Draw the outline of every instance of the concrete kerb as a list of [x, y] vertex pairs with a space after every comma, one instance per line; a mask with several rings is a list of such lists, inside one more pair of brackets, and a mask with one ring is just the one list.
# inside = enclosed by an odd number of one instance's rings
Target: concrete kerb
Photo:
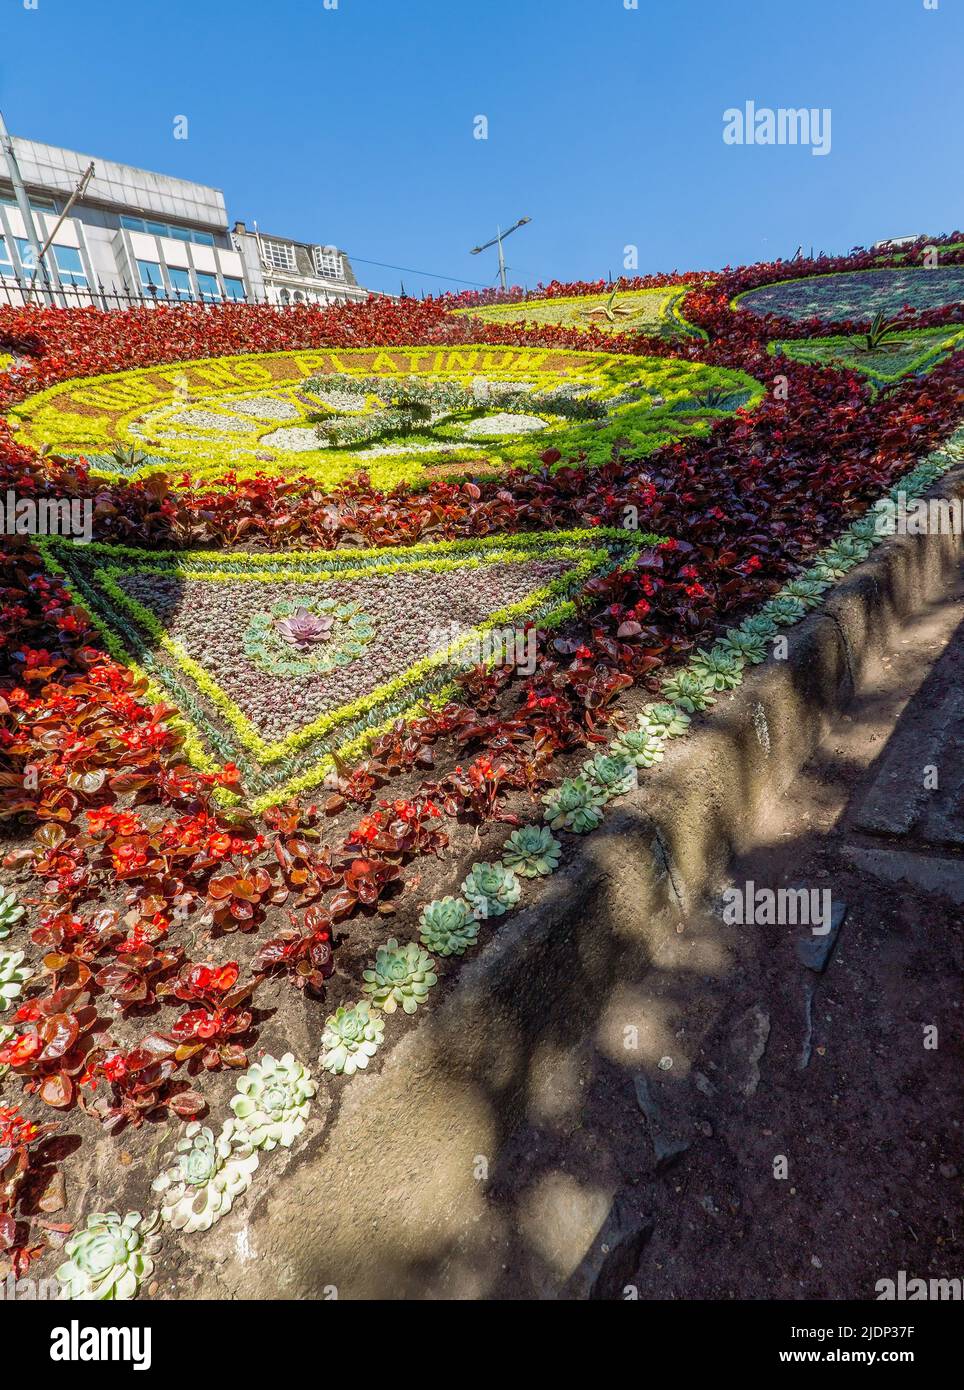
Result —
[[[585, 1250], [576, 1251], [572, 1268], [548, 1262], [520, 1243], [507, 1215], [485, 1199], [486, 1178], [507, 1135], [525, 1118], [539, 1084], [539, 1066], [595, 1034], [619, 985], [643, 978], [684, 912], [718, 889], [732, 855], [752, 845], [768, 801], [784, 792], [851, 699], [870, 658], [886, 651], [901, 624], [940, 593], [962, 553], [961, 536], [927, 535], [890, 539], [830, 592], [821, 608], [788, 632], [788, 657], [753, 670], [733, 696], [725, 696], [685, 739], [670, 742], [664, 763], [633, 793], [614, 803], [599, 831], [568, 847], [567, 858], [531, 907], [505, 920], [448, 991], [443, 989], [377, 1071], [347, 1084], [333, 1119], [249, 1211], [232, 1213], [213, 1255], [217, 1288], [198, 1270], [198, 1295], [248, 1298], [323, 1297], [370, 1298], [497, 1297], [507, 1259], [531, 1263], [531, 1285], [544, 1297], [563, 1292]], [[964, 466], [948, 474], [928, 496], [964, 496]]]

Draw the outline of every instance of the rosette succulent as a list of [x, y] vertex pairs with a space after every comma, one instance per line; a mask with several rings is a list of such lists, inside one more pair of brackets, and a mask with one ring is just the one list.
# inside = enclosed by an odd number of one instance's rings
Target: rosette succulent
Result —
[[799, 621], [806, 614], [806, 607], [801, 600], [781, 593], [766, 604], [763, 611], [768, 615], [780, 626], [790, 626]]
[[253, 1147], [270, 1151], [280, 1145], [290, 1147], [296, 1137], [304, 1130], [308, 1115], [310, 1099], [315, 1095], [317, 1088], [308, 1070], [289, 1052], [279, 1060], [267, 1055], [238, 1078], [236, 1085], [238, 1094], [231, 1099], [231, 1107], [238, 1121], [237, 1132], [239, 1137], [243, 1134]]
[[767, 656], [766, 639], [762, 634], [740, 627], [728, 631], [718, 645], [719, 649], [731, 653], [742, 662], [754, 665], [764, 662]]
[[775, 635], [778, 630], [778, 624], [765, 610], [761, 611], [752, 617], [745, 620], [741, 625], [739, 630], [746, 634], [759, 637], [765, 641]]
[[513, 831], [508, 838], [503, 850], [502, 863], [516, 874], [526, 878], [534, 878], [552, 874], [558, 866], [561, 854], [561, 845], [547, 827], [529, 825]]
[[691, 713], [707, 709], [715, 700], [715, 685], [712, 678], [684, 670], [664, 680], [662, 688], [667, 698]]
[[784, 596], [797, 599], [808, 608], [815, 607], [819, 602], [821, 596], [829, 586], [827, 581], [804, 575], [789, 581], [784, 587], [782, 592]]
[[477, 942], [479, 926], [468, 903], [464, 899], [447, 896], [429, 903], [424, 909], [420, 918], [420, 940], [429, 951], [443, 956], [460, 955]]
[[637, 767], [651, 767], [664, 759], [664, 740], [644, 727], [639, 727], [622, 733], [611, 744], [612, 752], [631, 762]]
[[89, 1214], [85, 1227], [67, 1241], [64, 1249], [67, 1259], [55, 1272], [63, 1288], [64, 1297], [71, 1301], [133, 1300], [141, 1283], [154, 1273], [153, 1257], [161, 1244], [155, 1231], [160, 1219], [159, 1212], [147, 1219], [138, 1212], [127, 1213], [122, 1219], [117, 1212]]
[[429, 989], [438, 982], [434, 970], [434, 960], [415, 942], [400, 943], [392, 937], [386, 944], [377, 948], [374, 965], [363, 971], [365, 983], [362, 989], [371, 996], [372, 1006], [392, 1014], [400, 1005], [405, 1013], [412, 1014], [427, 997]]
[[259, 1156], [247, 1135], [240, 1131], [235, 1120], [226, 1120], [219, 1135], [196, 1121], [190, 1123], [177, 1144], [174, 1164], [154, 1181], [152, 1189], [162, 1195], [160, 1219], [186, 1234], [207, 1230], [230, 1211], [235, 1199], [247, 1190], [259, 1163]]
[[688, 713], [671, 703], [653, 703], [646, 706], [638, 721], [639, 728], [658, 738], [679, 737], [685, 733], [692, 720]]
[[348, 1007], [340, 1006], [326, 1020], [322, 1038], [321, 1067], [331, 1073], [351, 1076], [359, 1069], [365, 1069], [384, 1039], [384, 1020], [377, 1014], [372, 1014], [370, 1001], [365, 1000]]
[[503, 915], [517, 904], [521, 896], [522, 886], [513, 870], [502, 863], [476, 863], [470, 870], [461, 886], [461, 890], [475, 917], [480, 920]]
[[544, 819], [553, 830], [565, 829], [578, 834], [590, 832], [600, 824], [603, 818], [602, 808], [608, 799], [606, 794], [596, 783], [591, 783], [583, 776], [564, 780], [560, 786], [543, 795], [542, 800], [545, 807]]
[[736, 688], [742, 681], [744, 663], [738, 655], [717, 645], [712, 650], [698, 649], [691, 660], [690, 667], [692, 673], [701, 678], [710, 681], [715, 692]]
[[604, 792], [608, 798], [625, 794], [638, 785], [638, 779], [635, 762], [616, 753], [604, 753], [600, 752], [583, 764], [582, 773], [586, 780]]
[[852, 566], [866, 558], [872, 548], [871, 540], [846, 533], [828, 547], [824, 554]]
[[13, 894], [9, 892], [0, 892], [0, 940], [9, 935], [12, 928], [24, 915], [25, 910], [17, 901]]
[[333, 616], [314, 613], [301, 606], [292, 616], [278, 620], [275, 624], [275, 629], [285, 641], [303, 651], [318, 643], [330, 640], [334, 623]]
[[6, 1010], [20, 996], [24, 982], [31, 977], [31, 968], [21, 965], [25, 955], [24, 951], [11, 953], [0, 953], [0, 1011]]

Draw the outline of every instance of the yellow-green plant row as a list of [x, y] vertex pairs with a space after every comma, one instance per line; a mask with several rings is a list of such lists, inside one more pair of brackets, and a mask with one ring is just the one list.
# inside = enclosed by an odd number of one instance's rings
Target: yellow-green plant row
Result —
[[[439, 695], [461, 665], [478, 660], [487, 638], [510, 629], [521, 632], [532, 622], [548, 628], [574, 616], [573, 600], [591, 576], [628, 560], [657, 537], [601, 529], [488, 538], [399, 548], [259, 555], [248, 552], [153, 552], [96, 543], [86, 548], [52, 540], [42, 543], [47, 563], [70, 585], [75, 599], [89, 610], [111, 653], [129, 664], [148, 682], [147, 696], [177, 707], [188, 759], [208, 773], [231, 761], [239, 767], [251, 803], [257, 810], [316, 785], [333, 769], [335, 759], [359, 757], [371, 740]], [[413, 629], [414, 641], [402, 665], [384, 679], [364, 644], [353, 644], [346, 659], [362, 689], [351, 699], [332, 693], [333, 706], [314, 718], [295, 685], [273, 668], [265, 685], [283, 708], [285, 721], [300, 717], [303, 722], [272, 739], [237, 702], [259, 679], [229, 615], [249, 590], [259, 632], [271, 625], [274, 599], [295, 587], [297, 602], [284, 605], [284, 613], [339, 609], [329, 595], [390, 578], [392, 591], [413, 587], [402, 616]], [[131, 586], [158, 585], [189, 611], [188, 624], [199, 622], [194, 610], [209, 605], [214, 631], [225, 633], [208, 648], [194, 636], [188, 645], [172, 632], [172, 616], [131, 591]], [[436, 618], [443, 621], [445, 596], [430, 591], [448, 576], [474, 598], [477, 621], [452, 625], [451, 641], [431, 637], [432, 603], [419, 604], [419, 586], [427, 580]], [[513, 601], [498, 604], [499, 577], [516, 573]], [[233, 697], [216, 673], [222, 660], [236, 683]], [[323, 677], [312, 688], [329, 699], [330, 677]], [[389, 632], [398, 624], [379, 612], [373, 620]], [[292, 669], [303, 675], [294, 651]]]
[[505, 324], [523, 322], [527, 325], [548, 325], [577, 328], [597, 328], [605, 333], [640, 332], [672, 337], [704, 334], [682, 317], [681, 304], [692, 285], [673, 285], [642, 290], [616, 291], [584, 296], [563, 296], [465, 308], [452, 311], [456, 315], [474, 317], [486, 322]]
[[[592, 465], [608, 461], [614, 442], [639, 455], [685, 436], [705, 433], [722, 413], [758, 403], [764, 388], [744, 373], [682, 361], [593, 352], [492, 346], [448, 348], [414, 346], [261, 354], [188, 362], [66, 382], [30, 397], [10, 412], [9, 420], [23, 442], [59, 453], [91, 458], [95, 476], [142, 477], [162, 469], [188, 473], [194, 481], [210, 481], [228, 472], [306, 475], [329, 488], [365, 470], [380, 488], [454, 473], [479, 477], [512, 466], [540, 466], [540, 454], [553, 447], [569, 458], [583, 452]], [[350, 447], [327, 446], [318, 429], [384, 409], [384, 402], [371, 395], [357, 408], [333, 400], [338, 390], [325, 391], [325, 380], [391, 379], [403, 387], [410, 379], [460, 385], [478, 392], [478, 403], [440, 423], [429, 419], [418, 430]], [[517, 391], [507, 411], [486, 399], [490, 383], [494, 391]]]

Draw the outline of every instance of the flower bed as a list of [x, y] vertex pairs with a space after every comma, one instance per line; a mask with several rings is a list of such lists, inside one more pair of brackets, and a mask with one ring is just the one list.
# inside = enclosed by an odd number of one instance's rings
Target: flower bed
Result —
[[[202, 360], [64, 383], [30, 397], [10, 412], [23, 444], [89, 457], [94, 476], [140, 478], [177, 465], [195, 480], [215, 479], [229, 469], [237, 476], [295, 471], [332, 487], [365, 469], [377, 487], [416, 480], [454, 455], [463, 474], [495, 474], [514, 464], [539, 465], [539, 453], [551, 448], [608, 460], [614, 439], [628, 437], [640, 455], [684, 436], [704, 432], [721, 411], [759, 400], [762, 388], [746, 374], [676, 360], [520, 348], [469, 347], [453, 349], [350, 349]], [[538, 448], [525, 435], [538, 431]]]
[[939, 309], [964, 302], [964, 265], [903, 269], [883, 268], [805, 277], [750, 290], [736, 297], [733, 306], [763, 314], [776, 314], [795, 321], [817, 318], [834, 322], [844, 319], [861, 319], [881, 312], [887, 315], [897, 315], [908, 307], [917, 310]]
[[605, 333], [614, 334], [630, 331], [655, 334], [672, 340], [696, 331], [681, 318], [680, 307], [688, 287], [684, 285], [670, 285], [640, 290], [612, 291], [595, 295], [558, 296], [544, 299], [534, 298], [519, 302], [492, 304], [453, 310], [456, 314], [471, 315], [485, 323], [502, 324], [522, 323], [527, 326], [549, 325], [580, 328], [594, 327]]
[[[171, 385], [168, 364], [217, 358], [209, 397], [232, 398], [231, 419], [287, 428], [285, 391], [320, 375], [315, 355], [360, 353], [358, 376], [380, 375], [363, 358], [407, 342], [433, 352], [516, 350], [527, 366], [579, 355], [618, 392], [649, 361], [672, 373], [735, 372], [775, 389], [737, 401], [701, 400], [701, 427], [650, 450], [637, 436], [571, 433], [512, 444], [501, 472], [382, 490], [361, 474], [322, 491], [292, 463], [281, 476], [204, 474], [206, 480], [95, 476], [82, 462], [37, 456], [39, 416], [17, 433], [0, 430], [0, 484], [28, 497], [87, 497], [94, 505], [96, 544], [87, 547], [13, 537], [2, 559], [0, 730], [11, 848], [4, 861], [0, 924], [0, 1066], [4, 1074], [0, 1255], [17, 1269], [45, 1257], [77, 1296], [129, 1296], [165, 1257], [158, 1229], [189, 1238], [217, 1223], [321, 1117], [357, 1072], [373, 1065], [505, 915], [529, 901], [571, 847], [640, 776], [657, 775], [664, 748], [766, 656], [772, 635], [802, 617], [878, 537], [866, 508], [929, 454], [910, 486], [922, 487], [957, 455], [937, 451], [964, 413], [964, 353], [947, 353], [929, 371], [874, 392], [854, 371], [770, 356], [787, 323], [730, 309], [732, 296], [787, 273], [772, 265], [691, 280], [683, 311], [707, 336], [678, 342], [590, 328], [481, 325], [461, 300], [288, 313], [246, 309], [120, 314], [0, 311], [0, 337], [18, 356], [0, 382], [8, 408], [44, 390], [64, 402], [76, 378], [144, 370]], [[132, 1164], [108, 1169], [131, 1217], [89, 1209], [80, 1186], [69, 1186], [62, 1232], [39, 1227], [34, 1184], [49, 1181], [43, 1123], [69, 1110], [85, 1145], [121, 1129]], [[451, 648], [504, 625], [523, 632], [526, 660], [461, 662]], [[253, 354], [308, 355], [296, 383], [237, 382]], [[423, 388], [365, 407], [415, 411], [429, 405]], [[146, 1117], [172, 1128], [160, 1159], [143, 1126]], [[475, 364], [440, 376], [432, 390], [470, 385]], [[313, 388], [344, 406], [344, 369]], [[514, 448], [526, 449], [527, 468], [511, 468]]]

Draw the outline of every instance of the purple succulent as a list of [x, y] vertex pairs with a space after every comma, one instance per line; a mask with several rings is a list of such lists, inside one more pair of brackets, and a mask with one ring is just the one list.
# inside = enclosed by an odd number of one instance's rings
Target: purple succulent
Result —
[[304, 650], [318, 643], [330, 640], [334, 621], [331, 616], [318, 616], [302, 606], [292, 617], [278, 621], [275, 626], [277, 631], [283, 639], [300, 650]]

